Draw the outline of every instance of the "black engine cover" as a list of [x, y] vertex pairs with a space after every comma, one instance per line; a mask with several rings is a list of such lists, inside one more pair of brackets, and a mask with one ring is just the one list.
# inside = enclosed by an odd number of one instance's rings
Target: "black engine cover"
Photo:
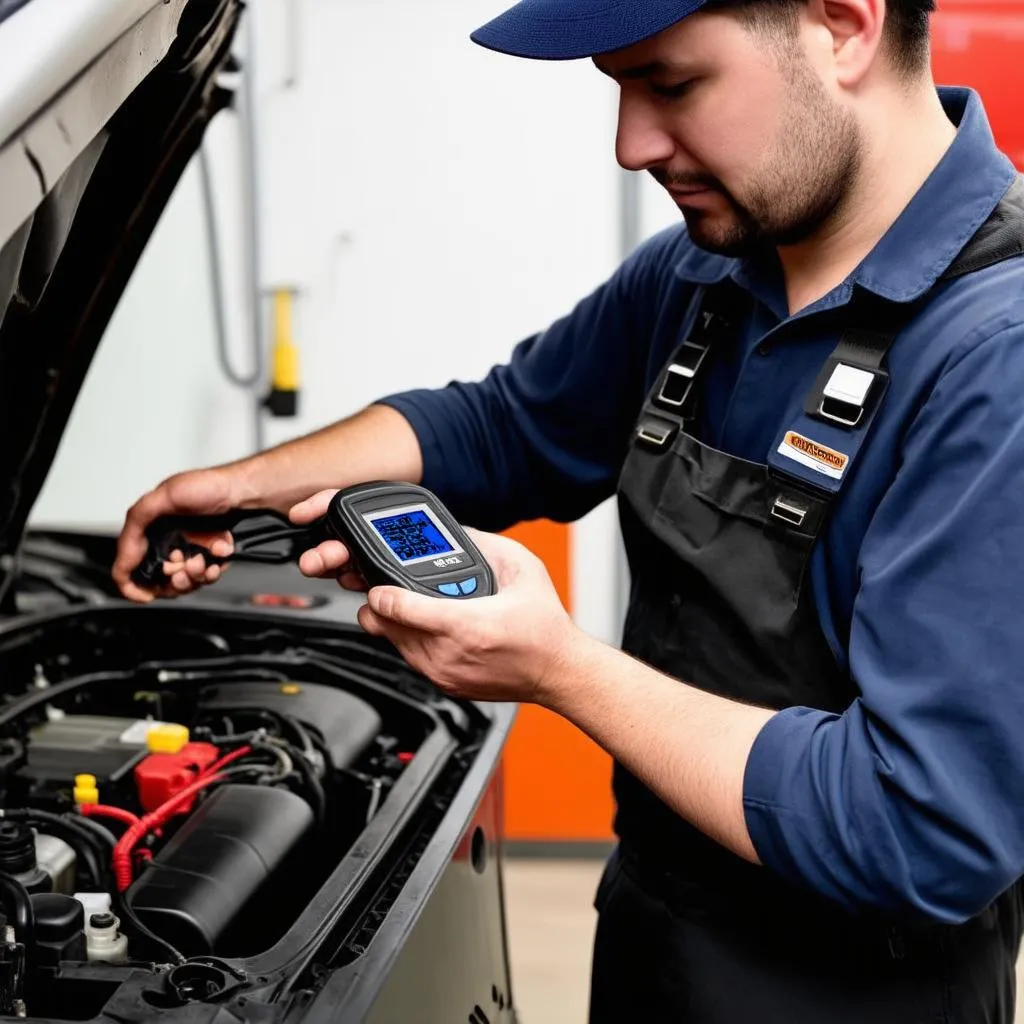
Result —
[[220, 936], [275, 872], [312, 826], [313, 814], [307, 802], [289, 791], [263, 786], [233, 784], [216, 791], [187, 820], [127, 892], [129, 902], [143, 922], [187, 956], [213, 952]]

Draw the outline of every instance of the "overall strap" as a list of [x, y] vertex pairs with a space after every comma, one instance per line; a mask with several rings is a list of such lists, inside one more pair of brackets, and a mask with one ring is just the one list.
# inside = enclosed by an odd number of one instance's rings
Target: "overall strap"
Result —
[[699, 385], [708, 356], [713, 346], [732, 336], [735, 330], [736, 285], [727, 280], [701, 288], [698, 294], [697, 311], [683, 341], [664, 368], [646, 400], [634, 431], [633, 440], [636, 445], [655, 451], [667, 451], [681, 431], [686, 429], [695, 416]]
[[[791, 428], [775, 439], [768, 460], [775, 473], [833, 497], [838, 493], [866, 439], [889, 384], [886, 356], [897, 336], [930, 299], [931, 292], [912, 302], [898, 303], [859, 289], [850, 301], [847, 323], [839, 342], [806, 397], [802, 416]], [[1024, 254], [1024, 176], [1018, 175], [996, 208], [939, 279], [937, 285], [971, 274]]]
[[981, 270], [1010, 258], [1024, 254], [1024, 175], [1018, 174], [1007, 192], [994, 211], [942, 276], [941, 280], [951, 280]]

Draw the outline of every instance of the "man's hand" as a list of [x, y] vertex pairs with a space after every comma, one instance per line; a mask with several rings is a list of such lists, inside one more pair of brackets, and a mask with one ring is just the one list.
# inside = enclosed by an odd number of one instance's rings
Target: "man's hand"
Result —
[[483, 599], [451, 600], [424, 596], [396, 587], [375, 587], [369, 592], [367, 604], [359, 611], [359, 622], [368, 633], [388, 637], [410, 665], [450, 695], [477, 700], [546, 703], [550, 684], [581, 634], [561, 604], [543, 563], [523, 546], [506, 538], [470, 530], [471, 536], [496, 573], [498, 594]]
[[[367, 591], [366, 583], [352, 565], [350, 554], [346, 546], [340, 540], [332, 539], [321, 543], [316, 547], [306, 551], [300, 556], [299, 567], [305, 576], [317, 578], [336, 578], [345, 589], [356, 591]], [[334, 495], [338, 492], [337, 488], [324, 490], [293, 506], [289, 512], [289, 518], [297, 525], [307, 525], [326, 514]]]
[[[207, 567], [201, 554], [185, 560], [180, 552], [174, 552], [171, 559], [163, 565], [170, 582], [168, 586], [156, 590], [140, 587], [131, 580], [131, 573], [142, 560], [149, 545], [145, 531], [154, 520], [168, 514], [219, 514], [239, 506], [242, 501], [242, 485], [235, 475], [224, 469], [208, 469], [179, 474], [170, 478], [142, 497], [128, 512], [118, 543], [112, 575], [124, 598], [141, 603], [148, 603], [159, 597], [173, 597], [190, 592], [219, 578], [222, 569], [216, 565]], [[216, 534], [192, 534], [189, 538], [221, 558], [233, 551], [232, 534], [225, 532]]]

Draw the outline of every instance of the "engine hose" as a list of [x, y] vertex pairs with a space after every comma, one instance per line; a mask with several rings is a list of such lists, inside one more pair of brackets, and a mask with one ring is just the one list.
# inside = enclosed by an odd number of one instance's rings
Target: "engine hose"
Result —
[[302, 746], [303, 753], [311, 760], [315, 750], [309, 731], [296, 719], [288, 713], [278, 712], [280, 719], [288, 725], [299, 739]]
[[320, 774], [322, 780], [331, 780], [332, 776], [333, 760], [325, 742], [318, 736], [314, 733], [310, 732], [310, 739], [315, 751], [319, 754], [322, 762], [322, 766]]
[[67, 818], [74, 826], [83, 830], [100, 842], [105, 853], [105, 859], [108, 861], [116, 844], [116, 839], [112, 832], [103, 824], [84, 815], [69, 814]]
[[197, 781], [211, 777], [216, 774], [223, 768], [244, 756], [252, 752], [253, 748], [247, 744], [224, 755], [212, 764], [200, 774]]
[[308, 792], [317, 827], [322, 829], [326, 822], [326, 800], [323, 788], [316, 776], [312, 766], [301, 753], [297, 752], [293, 759], [294, 765], [304, 780], [305, 787]]
[[25, 946], [27, 958], [34, 959], [35, 954], [35, 925], [34, 912], [28, 892], [23, 885], [10, 875], [0, 871], [0, 898], [14, 923], [17, 938]]

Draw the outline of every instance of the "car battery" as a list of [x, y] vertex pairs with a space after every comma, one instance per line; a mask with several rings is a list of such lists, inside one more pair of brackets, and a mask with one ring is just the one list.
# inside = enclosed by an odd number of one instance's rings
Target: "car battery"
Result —
[[[150, 753], [135, 766], [134, 774], [138, 789], [139, 802], [146, 812], [152, 812], [189, 785], [206, 769], [210, 767], [219, 757], [218, 748], [208, 743], [186, 742], [177, 749], [160, 751], [158, 743], [152, 735], [150, 749], [157, 746], [157, 752]], [[194, 802], [192, 797], [178, 808], [179, 813], [186, 813], [190, 811]]]

